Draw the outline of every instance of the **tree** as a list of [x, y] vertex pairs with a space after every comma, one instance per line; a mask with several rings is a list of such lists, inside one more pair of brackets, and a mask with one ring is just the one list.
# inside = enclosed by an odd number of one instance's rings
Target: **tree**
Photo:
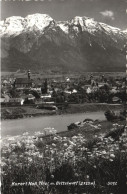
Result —
[[9, 92], [12, 98], [16, 98], [20, 97], [19, 93], [17, 92], [15, 88], [12, 88]]

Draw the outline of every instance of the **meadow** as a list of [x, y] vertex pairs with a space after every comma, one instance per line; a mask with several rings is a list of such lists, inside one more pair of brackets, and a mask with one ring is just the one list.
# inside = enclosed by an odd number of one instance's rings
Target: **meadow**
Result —
[[46, 136], [40, 131], [31, 136], [26, 132], [21, 136], [7, 137], [2, 140], [1, 162], [2, 168], [2, 193], [7, 194], [22, 194], [26, 193], [35, 194], [72, 194], [76, 193], [79, 194], [83, 193], [92, 194], [107, 194], [111, 193], [116, 194], [126, 194], [126, 163], [127, 151], [126, 153], [127, 145], [127, 127], [125, 127], [124, 131], [120, 137], [114, 140], [110, 135], [108, 138], [105, 137], [106, 133], [123, 127], [123, 123], [94, 123], [91, 121], [87, 121], [81, 129], [59, 134], [54, 128], [48, 128], [50, 135]]

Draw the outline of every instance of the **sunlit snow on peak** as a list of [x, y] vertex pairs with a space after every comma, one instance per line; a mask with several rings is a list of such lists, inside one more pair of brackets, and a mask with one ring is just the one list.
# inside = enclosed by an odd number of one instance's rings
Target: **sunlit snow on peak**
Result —
[[50, 24], [51, 21], [52, 23], [53, 19], [51, 17], [45, 14], [35, 14], [33, 15], [28, 15], [25, 19], [27, 22], [27, 27], [33, 27], [35, 25], [38, 29], [42, 30]]

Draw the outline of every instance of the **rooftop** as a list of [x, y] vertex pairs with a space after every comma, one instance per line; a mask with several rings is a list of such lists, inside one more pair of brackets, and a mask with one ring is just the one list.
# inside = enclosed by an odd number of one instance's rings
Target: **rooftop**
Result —
[[15, 83], [18, 84], [31, 84], [32, 82], [33, 81], [27, 78], [16, 78]]

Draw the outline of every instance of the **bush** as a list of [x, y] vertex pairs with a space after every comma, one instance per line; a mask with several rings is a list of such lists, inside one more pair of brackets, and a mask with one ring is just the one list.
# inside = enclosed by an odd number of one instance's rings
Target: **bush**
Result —
[[[118, 141], [114, 141], [111, 137], [105, 138], [103, 134], [98, 136], [91, 141], [87, 141], [82, 134], [78, 134], [74, 136], [70, 137], [62, 137], [56, 133], [55, 129], [50, 129], [49, 133], [53, 134], [47, 138], [43, 137], [44, 134], [38, 132], [33, 136], [29, 136], [28, 132], [22, 135], [24, 136], [8, 137], [2, 141], [2, 193], [7, 194], [15, 194], [32, 193], [36, 194], [49, 193], [55, 194], [76, 193], [88, 193], [92, 194], [111, 193], [125, 194], [126, 184], [126, 159], [127, 155], [126, 151], [127, 145], [127, 126]], [[56, 181], [73, 182], [77, 182], [77, 185], [56, 185]], [[21, 183], [38, 182], [33, 186], [28, 185], [16, 186], [12, 185], [12, 182]], [[113, 186], [109, 186], [107, 182], [117, 182], [117, 185]], [[94, 185], [80, 185], [81, 182], [88, 182]], [[113, 125], [113, 129], [117, 128], [118, 124]], [[43, 182], [46, 184], [39, 184], [39, 182]]]

